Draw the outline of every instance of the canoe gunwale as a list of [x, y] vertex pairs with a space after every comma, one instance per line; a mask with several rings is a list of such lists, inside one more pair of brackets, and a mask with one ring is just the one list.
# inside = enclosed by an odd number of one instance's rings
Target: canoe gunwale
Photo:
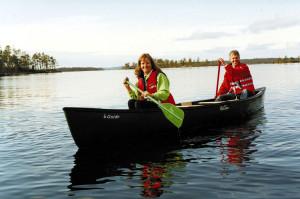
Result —
[[[205, 106], [209, 106], [222, 105], [234, 103], [251, 101], [255, 98], [259, 98], [260, 96], [264, 94], [266, 87], [263, 87], [256, 89], [257, 93], [255, 95], [242, 100], [238, 99], [229, 100], [223, 101], [214, 101], [214, 98], [210, 99], [198, 101], [185, 102], [182, 103], [184, 104], [190, 103], [193, 105], [180, 105], [181, 103], [176, 104], [176, 106], [183, 109], [183, 110], [187, 109], [191, 109]], [[105, 112], [109, 111], [114, 113], [118, 112], [119, 113], [141, 113], [150, 112], [148, 113], [155, 112], [161, 112], [160, 108], [154, 109], [145, 109], [137, 110], [121, 109], [117, 109], [97, 108], [90, 108], [84, 107], [86, 108], [78, 107], [64, 107], [63, 109], [64, 111], [72, 109], [74, 110], [88, 112], [100, 111], [101, 109], [104, 113]]]

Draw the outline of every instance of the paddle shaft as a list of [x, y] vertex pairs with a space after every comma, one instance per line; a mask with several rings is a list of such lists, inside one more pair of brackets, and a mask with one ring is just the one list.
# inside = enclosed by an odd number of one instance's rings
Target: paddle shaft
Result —
[[[133, 88], [137, 90], [141, 93], [143, 93], [143, 91], [139, 88], [133, 84], [131, 82], [127, 81], [129, 85], [133, 87]], [[147, 98], [148, 98], [152, 101], [158, 105], [161, 104], [159, 102], [152, 97], [151, 96], [147, 96]]]
[[216, 99], [218, 91], [219, 83], [220, 69], [221, 64], [219, 61], [218, 68], [217, 81], [216, 86], [216, 90], [215, 97]]
[[[156, 104], [165, 111], [166, 111], [170, 114], [171, 114], [176, 118], [180, 120], [182, 119], [178, 117], [178, 116], [167, 109], [158, 101], [153, 98], [154, 97], [148, 96], [146, 97]], [[133, 84], [131, 82], [127, 81], [128, 83], [128, 84], [141, 93], [143, 93], [143, 91]], [[174, 106], [176, 107], [175, 104]]]

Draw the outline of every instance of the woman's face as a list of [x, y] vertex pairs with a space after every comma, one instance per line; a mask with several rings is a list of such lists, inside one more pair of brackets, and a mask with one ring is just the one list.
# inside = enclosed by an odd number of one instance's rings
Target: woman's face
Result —
[[141, 68], [145, 75], [147, 75], [151, 72], [152, 68], [150, 60], [146, 58], [145, 58], [141, 60]]
[[230, 58], [231, 62], [233, 66], [235, 66], [239, 64], [240, 63], [240, 59], [238, 55], [232, 54], [231, 53]]

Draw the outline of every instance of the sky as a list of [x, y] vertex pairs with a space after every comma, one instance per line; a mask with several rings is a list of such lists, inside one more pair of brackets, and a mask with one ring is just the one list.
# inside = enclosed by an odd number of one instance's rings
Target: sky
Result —
[[138, 57], [143, 53], [150, 53], [154, 58], [171, 59], [177, 59], [188, 58], [204, 60], [214, 60], [220, 57], [228, 58], [229, 50], [238, 49], [242, 58], [287, 57], [300, 57], [300, 0], [253, 0], [249, 1], [235, 0], [105, 0], [0, 0], [0, 47], [4, 48], [6, 44], [31, 54], [38, 52], [43, 52], [56, 58], [60, 67], [118, 67], [126, 63], [137, 62]]

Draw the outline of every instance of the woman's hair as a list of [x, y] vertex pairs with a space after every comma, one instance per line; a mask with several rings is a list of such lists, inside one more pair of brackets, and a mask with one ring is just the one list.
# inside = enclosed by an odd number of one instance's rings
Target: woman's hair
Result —
[[143, 54], [139, 57], [137, 66], [136, 67], [134, 72], [137, 78], [140, 78], [144, 76], [143, 72], [141, 68], [141, 62], [146, 59], [148, 59], [150, 61], [151, 67], [152, 69], [157, 71], [158, 72], [162, 72], [160, 68], [157, 66], [156, 65], [153, 59], [150, 55], [151, 54], [145, 53]]
[[232, 54], [238, 56], [240, 59], [240, 55], [238, 51], [239, 50], [231, 50], [229, 54], [229, 58]]

